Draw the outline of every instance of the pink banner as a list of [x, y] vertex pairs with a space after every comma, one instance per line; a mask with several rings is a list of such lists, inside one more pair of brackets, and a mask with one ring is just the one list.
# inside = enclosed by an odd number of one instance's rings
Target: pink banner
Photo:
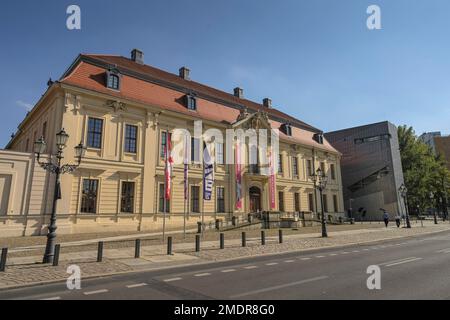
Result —
[[269, 188], [270, 206], [271, 210], [275, 210], [276, 206], [276, 195], [275, 197], [276, 189], [275, 174], [273, 156], [272, 150], [270, 150], [269, 155], [269, 166], [270, 170], [269, 183]]
[[236, 145], [235, 160], [236, 181], [236, 209], [242, 209], [242, 174], [241, 159], [240, 144], [239, 141]]

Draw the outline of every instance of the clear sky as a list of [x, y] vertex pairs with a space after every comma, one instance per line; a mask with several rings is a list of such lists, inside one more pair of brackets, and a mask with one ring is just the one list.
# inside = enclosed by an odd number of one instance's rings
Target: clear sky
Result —
[[[162, 1], [134, 0], [111, 0], [68, 1], [62, 0], [32, 1], [2, 1], [0, 8], [0, 59], [1, 63], [0, 92], [0, 146], [4, 146], [28, 110], [44, 92], [48, 78], [58, 79], [80, 52], [128, 55], [133, 47], [144, 50], [146, 63], [174, 73], [183, 65], [190, 67], [193, 80], [230, 92], [237, 86], [243, 87], [247, 98], [257, 101], [269, 96], [277, 108], [326, 131], [388, 120], [397, 125], [406, 124], [413, 126], [418, 134], [427, 131], [440, 131], [450, 134], [450, 1], [446, 0], [277, 0], [166, 0]], [[69, 32], [66, 27], [66, 9], [71, 3], [81, 6], [82, 30]], [[381, 7], [382, 30], [367, 30], [367, 6], [375, 4]]]

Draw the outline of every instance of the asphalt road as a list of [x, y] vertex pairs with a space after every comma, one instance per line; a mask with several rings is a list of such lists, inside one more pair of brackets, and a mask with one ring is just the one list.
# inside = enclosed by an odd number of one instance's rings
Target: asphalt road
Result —
[[[301, 253], [293, 253], [201, 265], [148, 272], [143, 272], [82, 281], [82, 290], [68, 290], [65, 283], [48, 285], [4, 291], [0, 291], [0, 299], [40, 299], [44, 300], [113, 299], [164, 299], [173, 300], [220, 299], [229, 300], [330, 299], [450, 299], [450, 231], [437, 234], [366, 245], [356, 245], [343, 248], [333, 248]], [[375, 264], [381, 268], [381, 290], [369, 290], [366, 285], [368, 277], [367, 268]]]

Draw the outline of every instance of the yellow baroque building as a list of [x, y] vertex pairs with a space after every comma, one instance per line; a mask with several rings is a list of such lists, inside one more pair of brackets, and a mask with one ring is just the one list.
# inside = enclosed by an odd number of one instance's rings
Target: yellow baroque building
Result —
[[[278, 172], [276, 176], [276, 211], [287, 213], [304, 212], [313, 215], [320, 211], [321, 200], [309, 175], [321, 167], [328, 175], [328, 183], [323, 195], [324, 211], [330, 216], [344, 216], [340, 162], [340, 154], [324, 138], [321, 131], [274, 108], [269, 98], [261, 104], [244, 99], [242, 88], [237, 88], [230, 94], [190, 80], [190, 70], [183, 66], [178, 75], [166, 72], [144, 64], [142, 51], [133, 50], [130, 58], [108, 55], [79, 55], [58, 82], [48, 82], [48, 90], [19, 126], [5, 150], [0, 150], [0, 236], [12, 236], [44, 234], [50, 217], [54, 182], [54, 175], [44, 171], [36, 162], [33, 152], [34, 142], [42, 136], [47, 144], [47, 161], [56, 151], [55, 136], [63, 127], [70, 136], [64, 154], [63, 163], [76, 163], [74, 148], [81, 141], [87, 148], [78, 170], [61, 176], [61, 198], [57, 203], [58, 233], [84, 233], [88, 232], [161, 230], [163, 224], [165, 167], [164, 150], [167, 139], [166, 132], [179, 128], [194, 130], [194, 121], [202, 120], [204, 130], [215, 128], [224, 133], [228, 129], [252, 129], [267, 128], [280, 129], [279, 142]], [[203, 201], [203, 166], [194, 163], [189, 166], [189, 199], [184, 202], [184, 165], [176, 165], [173, 170], [171, 198], [166, 204], [168, 229], [176, 229], [183, 225], [186, 211], [188, 226], [195, 226], [202, 216], [208, 225], [217, 219], [228, 220], [234, 216], [243, 219], [251, 212], [270, 211], [269, 178], [261, 174], [258, 166], [248, 165], [249, 154], [245, 154], [246, 163], [243, 167], [242, 186], [242, 209], [236, 209], [236, 174], [234, 165], [225, 163], [227, 149], [217, 143], [214, 149], [216, 161], [212, 201]]]

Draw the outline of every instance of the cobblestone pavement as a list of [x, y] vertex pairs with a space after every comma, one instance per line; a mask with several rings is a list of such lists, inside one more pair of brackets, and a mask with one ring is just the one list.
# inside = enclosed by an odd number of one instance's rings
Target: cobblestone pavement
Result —
[[8, 258], [7, 272], [0, 273], [0, 288], [51, 281], [64, 280], [68, 277], [66, 270], [67, 266], [75, 263], [80, 266], [84, 277], [152, 269], [182, 265], [232, 259], [266, 254], [270, 254], [347, 245], [398, 238], [449, 230], [450, 224], [441, 224], [437, 225], [427, 222], [423, 228], [418, 225], [412, 229], [382, 228], [370, 228], [336, 231], [329, 231], [329, 238], [323, 239], [319, 233], [300, 234], [296, 233], [290, 234], [286, 233], [283, 244], [278, 244], [277, 230], [269, 230], [266, 245], [262, 247], [260, 237], [252, 236], [247, 238], [248, 247], [242, 249], [240, 239], [234, 238], [226, 239], [226, 249], [220, 251], [218, 241], [209, 241], [205, 239], [201, 244], [202, 249], [201, 253], [194, 253], [194, 243], [175, 243], [173, 248], [175, 255], [167, 256], [165, 244], [142, 246], [141, 259], [134, 259], [134, 249], [130, 248], [104, 249], [105, 263], [95, 263], [97, 251], [93, 250], [71, 253], [62, 253], [59, 267], [44, 266], [35, 262], [42, 260], [42, 256]]

